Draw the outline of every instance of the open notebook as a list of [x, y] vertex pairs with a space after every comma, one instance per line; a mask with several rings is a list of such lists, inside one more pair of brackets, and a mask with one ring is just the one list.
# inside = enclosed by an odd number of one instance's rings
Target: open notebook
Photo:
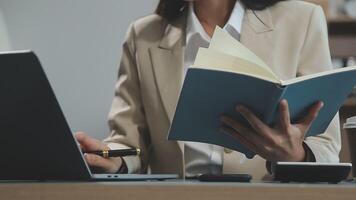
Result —
[[280, 80], [265, 62], [223, 30], [217, 27], [212, 38], [209, 48], [200, 48], [193, 66], [188, 70], [179, 99], [173, 121], [169, 132], [168, 139], [209, 143], [222, 146], [239, 151], [251, 158], [254, 154], [230, 136], [218, 132], [220, 124], [219, 119], [222, 114], [228, 114], [247, 124], [242, 116], [233, 110], [238, 103], [248, 107], [265, 123], [272, 125], [278, 120], [278, 106], [281, 99], [286, 99], [289, 103], [292, 123], [305, 116], [311, 105], [320, 100], [324, 102], [324, 106], [308, 131], [307, 136], [314, 136], [324, 132], [356, 83], [356, 66], [334, 70], [296, 78], [289, 80]]

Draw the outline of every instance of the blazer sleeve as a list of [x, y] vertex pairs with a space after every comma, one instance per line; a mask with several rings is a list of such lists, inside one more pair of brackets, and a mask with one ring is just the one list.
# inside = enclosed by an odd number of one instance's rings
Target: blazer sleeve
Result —
[[[305, 75], [333, 69], [328, 40], [328, 33], [326, 20], [322, 9], [320, 6], [316, 6], [310, 17], [310, 22], [306, 34], [304, 44], [301, 50], [298, 68], [298, 75], [301, 76]], [[305, 139], [305, 142], [313, 154], [317, 162], [339, 162], [339, 154], [341, 147], [341, 142], [340, 127], [339, 116], [337, 113], [325, 133], [322, 134], [315, 137], [309, 137]]]
[[135, 59], [135, 35], [133, 25], [131, 25], [128, 31], [123, 47], [117, 83], [116, 82], [115, 94], [109, 114], [109, 126], [112, 133], [103, 141], [112, 149], [120, 149], [130, 147], [140, 148], [142, 153], [141, 157], [133, 156], [129, 156], [123, 158], [128, 169], [128, 173], [142, 173], [146, 172], [148, 157], [148, 147], [150, 143], [148, 139], [148, 130], [142, 101], [141, 97], [139, 75], [137, 65]]

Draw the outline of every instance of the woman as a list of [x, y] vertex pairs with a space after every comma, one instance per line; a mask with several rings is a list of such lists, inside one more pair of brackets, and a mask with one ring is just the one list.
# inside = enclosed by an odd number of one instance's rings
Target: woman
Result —
[[244, 161], [243, 156], [239, 153], [213, 145], [196, 143], [167, 141], [167, 133], [171, 123], [185, 71], [192, 63], [199, 47], [208, 45], [216, 25], [222, 27], [266, 62], [281, 79], [287, 79], [331, 69], [332, 67], [329, 50], [326, 24], [322, 9], [318, 6], [299, 1], [257, 0], [198, 0], [190, 2], [179, 0], [160, 0], [155, 14], [138, 20], [130, 26], [124, 46], [115, 96], [109, 118], [109, 124], [112, 130], [111, 134], [103, 143], [89, 137], [82, 132], [75, 135], [85, 151], [134, 147], [142, 148], [143, 154], [139, 157], [132, 157], [105, 159], [88, 153], [85, 157], [89, 165], [100, 168], [109, 173], [146, 173], [149, 166], [152, 173], [178, 173], [182, 175], [191, 176], [202, 173], [250, 173], [256, 179], [260, 179], [267, 174], [266, 161], [303, 161], [338, 162], [338, 155], [340, 148], [340, 141], [338, 117], [336, 116], [325, 133], [317, 137], [304, 138], [305, 133], [323, 105], [321, 101], [314, 105], [304, 119], [296, 124], [290, 124], [288, 104], [284, 99], [280, 104], [280, 123], [275, 127], [269, 127], [261, 122], [246, 107], [238, 106], [235, 112], [240, 112], [250, 123], [252, 128], [243, 127], [238, 121], [225, 116], [220, 120], [230, 128], [221, 130], [223, 133], [233, 135], [236, 139], [258, 155], [254, 159]]

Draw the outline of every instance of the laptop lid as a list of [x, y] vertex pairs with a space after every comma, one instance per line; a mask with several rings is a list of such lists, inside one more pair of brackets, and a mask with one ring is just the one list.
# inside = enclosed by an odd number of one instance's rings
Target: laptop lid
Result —
[[0, 53], [0, 150], [1, 154], [0, 165], [0, 180], [88, 180], [92, 177], [90, 171], [75, 140], [58, 103], [54, 93], [36, 55], [30, 51], [24, 51], [22, 52], [16, 52]]

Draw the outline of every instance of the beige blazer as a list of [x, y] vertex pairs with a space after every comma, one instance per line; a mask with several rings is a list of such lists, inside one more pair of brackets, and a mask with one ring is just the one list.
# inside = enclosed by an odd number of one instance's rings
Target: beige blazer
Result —
[[[185, 31], [186, 15], [171, 23], [167, 23], [160, 17], [156, 15], [151, 15], [135, 21], [129, 29], [124, 43], [115, 96], [109, 116], [109, 122], [112, 132], [105, 142], [121, 147], [128, 146], [139, 147], [144, 151], [140, 159], [132, 157], [124, 159], [129, 166], [131, 172], [146, 172], [149, 165], [151, 173], [177, 173], [183, 175], [184, 171], [184, 155], [183, 142], [167, 141], [167, 135], [175, 110], [182, 83], [183, 65], [183, 58], [185, 46]], [[266, 62], [281, 79], [288, 79], [304, 75], [332, 69], [332, 65], [329, 50], [326, 21], [322, 9], [318, 6], [300, 1], [286, 1], [261, 11], [246, 10], [241, 33], [241, 42]], [[340, 149], [340, 139], [339, 120], [337, 115], [325, 133], [317, 137], [308, 137], [305, 141], [312, 151], [317, 161], [324, 162], [338, 162], [338, 156]], [[259, 156], [240, 164], [241, 153], [226, 151], [224, 155], [224, 173], [251, 173], [255, 179], [260, 179], [267, 173], [264, 160]]]

